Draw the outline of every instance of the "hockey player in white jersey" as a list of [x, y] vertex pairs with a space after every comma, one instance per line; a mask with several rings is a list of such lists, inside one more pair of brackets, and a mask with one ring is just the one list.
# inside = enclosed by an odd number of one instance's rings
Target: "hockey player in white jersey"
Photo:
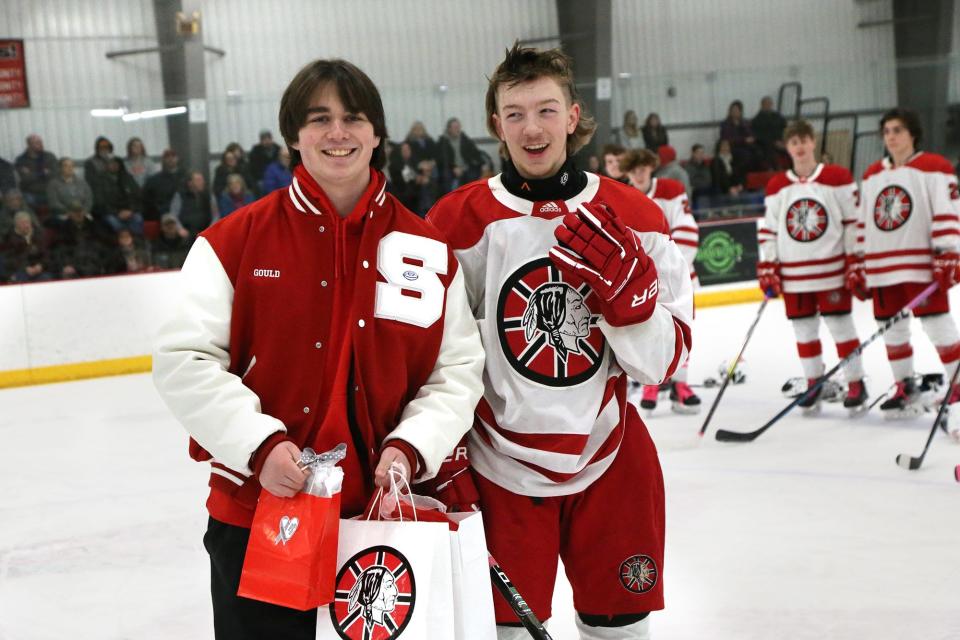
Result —
[[[838, 357], [843, 359], [861, 345], [851, 315], [852, 293], [865, 300], [868, 295], [864, 287], [845, 288], [846, 265], [860, 263], [855, 254], [857, 231], [857, 186], [850, 171], [837, 165], [818, 163], [815, 157], [815, 132], [808, 122], [800, 120], [790, 124], [784, 131], [784, 141], [793, 165], [792, 169], [776, 175], [767, 183], [764, 220], [758, 232], [761, 260], [756, 267], [761, 290], [783, 295], [787, 316], [792, 321], [804, 375], [810, 384], [825, 372], [819, 335], [821, 316], [834, 339]], [[848, 389], [843, 405], [854, 412], [864, 408], [867, 397], [862, 360], [856, 355], [844, 368]], [[815, 394], [802, 400], [799, 405], [807, 414], [819, 410], [822, 386]]]
[[[626, 400], [627, 375], [649, 385], [668, 379], [686, 358], [691, 343], [692, 291], [685, 259], [670, 238], [664, 216], [652, 201], [628, 185], [576, 169], [570, 156], [588, 142], [596, 125], [583, 111], [573, 82], [572, 61], [559, 50], [540, 51], [515, 45], [491, 76], [486, 102], [489, 130], [501, 140], [504, 173], [464, 186], [441, 199], [427, 217], [446, 235], [462, 267], [468, 295], [487, 354], [483, 394], [469, 438], [469, 455], [475, 472], [489, 548], [540, 620], [550, 618], [553, 588], [561, 556], [573, 591], [579, 632], [583, 639], [648, 638], [649, 612], [663, 608], [662, 574], [664, 520], [662, 479], [655, 447], [635, 407]], [[507, 605], [495, 598], [499, 638], [526, 638]]]
[[[957, 282], [958, 254], [960, 231], [958, 182], [952, 166], [944, 156], [918, 150], [922, 137], [921, 124], [916, 114], [908, 109], [896, 108], [883, 115], [880, 126], [888, 156], [870, 166], [864, 174], [861, 189], [861, 215], [858, 247], [865, 257], [861, 270], [848, 273], [848, 280], [863, 282], [871, 289], [875, 319], [881, 322], [893, 316], [932, 281], [939, 282], [939, 289], [913, 311], [938, 353], [949, 380], [960, 360], [960, 336], [949, 309], [948, 289]], [[884, 336], [888, 357], [897, 385], [896, 393], [880, 406], [888, 417], [908, 416], [917, 413], [912, 348], [910, 342], [910, 322], [898, 322]], [[950, 400], [951, 404], [960, 400], [960, 393], [954, 388]]]
[[[659, 164], [659, 157], [647, 148], [627, 151], [620, 160], [620, 170], [628, 179], [631, 185], [644, 193], [658, 205], [666, 218], [671, 237], [681, 252], [688, 266], [692, 283], [696, 284], [697, 278], [694, 263], [699, 245], [699, 231], [697, 223], [691, 211], [685, 187], [681, 182], [668, 178], [654, 178], [653, 173]], [[699, 412], [701, 401], [688, 384], [688, 359], [670, 380], [670, 397], [672, 410], [678, 413], [692, 414]], [[640, 407], [651, 412], [656, 407], [659, 393], [659, 385], [643, 385]]]

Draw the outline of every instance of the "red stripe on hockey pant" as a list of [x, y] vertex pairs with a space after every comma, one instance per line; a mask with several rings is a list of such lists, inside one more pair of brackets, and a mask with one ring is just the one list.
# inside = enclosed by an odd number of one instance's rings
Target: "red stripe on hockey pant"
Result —
[[905, 359], [913, 356], [913, 351], [912, 346], [908, 343], [898, 345], [887, 345], [886, 349], [887, 351], [888, 360], [891, 361]]
[[817, 357], [822, 354], [822, 346], [820, 340], [808, 342], [805, 343], [797, 342], [797, 348], [800, 358], [808, 358]]
[[942, 363], [949, 364], [960, 359], [960, 342], [958, 342], [953, 344], [945, 346], [937, 346], [936, 349], [940, 358]]
[[837, 343], [836, 346], [838, 357], [842, 359], [850, 355], [854, 350], [860, 346], [860, 340], [855, 338], [851, 340]]

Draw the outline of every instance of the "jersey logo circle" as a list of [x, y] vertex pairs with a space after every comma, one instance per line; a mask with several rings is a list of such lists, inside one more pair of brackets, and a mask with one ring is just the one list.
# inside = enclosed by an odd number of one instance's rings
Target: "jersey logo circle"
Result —
[[889, 185], [880, 192], [876, 199], [874, 209], [874, 220], [876, 227], [883, 231], [892, 231], [901, 227], [910, 217], [913, 207], [912, 199], [909, 193], [902, 187], [898, 185]]
[[638, 554], [628, 558], [621, 563], [619, 571], [619, 578], [623, 587], [632, 593], [643, 594], [654, 588], [658, 580], [658, 570], [655, 562], [650, 556]]
[[367, 548], [356, 554], [345, 563], [337, 575], [334, 601], [329, 606], [331, 621], [339, 636], [345, 640], [389, 640], [399, 637], [411, 619], [416, 599], [416, 586], [413, 572], [409, 562], [398, 550], [381, 545]]
[[524, 264], [508, 277], [501, 290], [497, 313], [499, 340], [507, 361], [521, 376], [538, 383], [553, 387], [573, 386], [589, 380], [601, 367], [606, 342], [597, 324], [600, 317], [598, 298], [589, 286], [581, 282], [568, 282], [547, 257]]
[[826, 209], [821, 203], [811, 198], [801, 198], [792, 203], [786, 213], [786, 229], [791, 238], [799, 242], [810, 242], [822, 237], [828, 226], [829, 220]]

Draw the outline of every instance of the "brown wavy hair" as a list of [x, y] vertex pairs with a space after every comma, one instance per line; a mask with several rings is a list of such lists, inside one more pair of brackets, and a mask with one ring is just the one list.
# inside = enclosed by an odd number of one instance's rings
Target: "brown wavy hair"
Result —
[[[487, 129], [495, 137], [499, 138], [493, 117], [497, 114], [497, 91], [503, 84], [510, 88], [520, 84], [546, 77], [554, 79], [565, 92], [571, 104], [578, 104], [581, 110], [579, 121], [575, 130], [567, 136], [566, 145], [567, 156], [572, 156], [589, 142], [597, 126], [593, 117], [589, 115], [576, 90], [573, 71], [573, 59], [558, 49], [542, 50], [521, 46], [518, 40], [506, 53], [504, 60], [499, 64], [490, 78], [486, 95]], [[500, 142], [500, 153], [502, 157], [509, 159], [506, 143]]]

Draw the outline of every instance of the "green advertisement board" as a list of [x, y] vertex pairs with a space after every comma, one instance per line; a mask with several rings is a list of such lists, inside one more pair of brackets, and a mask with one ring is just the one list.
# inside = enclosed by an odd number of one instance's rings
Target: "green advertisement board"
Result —
[[759, 259], [759, 252], [757, 238], [757, 224], [755, 219], [741, 221], [701, 224], [699, 235], [699, 247], [695, 262], [695, 268], [701, 285], [707, 285], [756, 280], [756, 265]]

